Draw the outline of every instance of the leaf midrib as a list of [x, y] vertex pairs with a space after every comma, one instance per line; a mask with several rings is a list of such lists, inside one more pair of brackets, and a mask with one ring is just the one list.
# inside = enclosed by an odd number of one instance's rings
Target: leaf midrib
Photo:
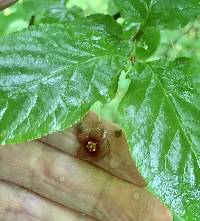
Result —
[[162, 90], [164, 95], [169, 103], [171, 109], [172, 109], [175, 116], [175, 118], [184, 136], [191, 148], [191, 149], [195, 155], [196, 156], [197, 156], [196, 152], [193, 148], [193, 145], [188, 136], [184, 131], [181, 121], [181, 119], [179, 119], [179, 115], [178, 112], [174, 106], [173, 103], [167, 93], [164, 87], [159, 78], [154, 70], [152, 66], [146, 63], [146, 64], [148, 68], [152, 73], [153, 75], [156, 79], [160, 86]]

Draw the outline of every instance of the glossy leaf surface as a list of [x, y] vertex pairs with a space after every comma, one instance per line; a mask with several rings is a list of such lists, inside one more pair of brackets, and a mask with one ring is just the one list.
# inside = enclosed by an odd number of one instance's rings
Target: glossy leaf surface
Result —
[[151, 27], [163, 29], [174, 29], [179, 28], [185, 26], [189, 22], [195, 19], [199, 14], [200, 6], [198, 0], [180, 0], [178, 1], [172, 0], [118, 0], [114, 3], [122, 13], [122, 17], [124, 17], [126, 21], [127, 25], [140, 24], [145, 27]]
[[107, 101], [115, 94], [119, 74], [124, 67], [130, 51], [129, 43], [124, 41], [120, 38], [121, 28], [110, 16], [96, 15], [65, 25], [46, 25], [36, 26], [28, 30], [6, 36], [0, 39], [0, 144], [17, 143], [35, 139], [49, 133], [67, 128], [72, 124], [81, 118], [84, 114], [96, 100]]
[[131, 83], [127, 93], [120, 106], [120, 110], [121, 116], [119, 122], [127, 133], [131, 149], [132, 155], [141, 171], [143, 176], [149, 181], [149, 188], [170, 206], [176, 217], [175, 220], [196, 221], [200, 220], [200, 206], [199, 202], [200, 196], [200, 105], [196, 102], [197, 96], [196, 90], [194, 86], [193, 77], [190, 71], [190, 59], [181, 58], [170, 62], [160, 60], [149, 63], [137, 63], [130, 77]]

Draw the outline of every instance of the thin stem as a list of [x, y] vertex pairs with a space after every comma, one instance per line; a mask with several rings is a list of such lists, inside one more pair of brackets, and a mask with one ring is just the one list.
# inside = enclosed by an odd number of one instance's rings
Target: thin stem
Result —
[[10, 6], [18, 1], [19, 0], [0, 0], [0, 10], [2, 10]]

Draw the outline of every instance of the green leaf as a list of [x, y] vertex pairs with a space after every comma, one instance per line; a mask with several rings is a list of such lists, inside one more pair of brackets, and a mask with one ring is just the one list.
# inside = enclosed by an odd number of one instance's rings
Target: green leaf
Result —
[[148, 63], [136, 63], [132, 74], [130, 75], [131, 83], [127, 93], [120, 105], [120, 116], [118, 121], [127, 133], [128, 138], [132, 155], [144, 177], [149, 181], [148, 187], [160, 197], [170, 207], [177, 217], [175, 220], [194, 221], [199, 221], [200, 217], [200, 206], [199, 202], [200, 198], [200, 105], [196, 102], [197, 96], [193, 81], [193, 76], [190, 71], [190, 60], [185, 58], [181, 58], [174, 61], [170, 61], [160, 60]]
[[67, 9], [65, 5], [64, 6], [59, 4], [60, 5], [54, 5], [49, 8], [44, 14], [41, 20], [41, 23], [50, 23], [48, 24], [57, 23], [66, 23], [66, 22], [75, 20], [75, 19], [83, 17], [83, 13], [82, 9], [76, 6], [71, 7], [73, 8]]
[[194, 20], [199, 14], [200, 5], [198, 0], [186, 0], [188, 1], [182, 0], [177, 1], [171, 0], [143, 0], [145, 1], [137, 0], [118, 0], [115, 4], [117, 5], [119, 10], [121, 10], [124, 18], [133, 22], [134, 23], [140, 23], [146, 26], [150, 26], [163, 29], [174, 29], [182, 27], [186, 25], [190, 21]]
[[112, 98], [115, 94], [119, 75], [122, 69], [125, 67], [130, 51], [129, 43], [120, 38], [121, 30], [120, 26], [109, 16], [94, 15], [75, 22], [69, 22], [66, 26], [62, 25], [46, 25], [34, 26], [30, 29], [19, 33], [12, 34], [0, 39], [0, 144], [17, 143], [35, 139], [55, 131], [63, 130], [79, 120], [96, 100], [104, 102]]
[[60, 23], [65, 23], [69, 21], [73, 21], [75, 19], [83, 17], [83, 13], [82, 9], [76, 6], [69, 8], [66, 7], [66, 0], [55, 0], [45, 1], [41, 0], [39, 1], [25, 0], [24, 4], [24, 8], [28, 15], [29, 19], [33, 16], [34, 16], [34, 24], [38, 24], [43, 23], [47, 24]]
[[198, 56], [194, 55], [194, 57], [192, 59], [192, 63], [191, 67], [190, 72], [193, 77], [193, 83], [195, 90], [195, 101], [196, 105], [200, 106], [200, 62], [198, 54], [196, 55]]
[[47, 0], [49, 1], [39, 0], [36, 1], [32, 0], [24, 0], [23, 3], [24, 9], [27, 13], [28, 16], [34, 16], [32, 15], [39, 16], [40, 16], [47, 10], [51, 7], [55, 5], [61, 4], [64, 5], [66, 4], [66, 1], [64, 0]]
[[125, 26], [127, 30], [137, 31], [136, 27], [141, 26], [144, 28], [147, 27], [153, 27], [159, 29], [157, 30], [164, 29], [174, 29], [179, 28], [185, 26], [189, 22], [195, 19], [199, 14], [200, 8], [199, 0], [142, 0], [144, 1], [138, 0], [116, 0], [115, 4], [121, 12], [122, 16], [125, 20]]
[[146, 60], [148, 58], [155, 52], [159, 45], [160, 41], [160, 32], [154, 28], [146, 28], [144, 32], [141, 37], [137, 43], [136, 52], [135, 50], [136, 57], [142, 60]]
[[200, 62], [199, 57], [195, 56], [194, 57], [192, 60], [192, 62], [191, 71], [190, 71], [193, 77], [193, 83], [195, 87], [197, 92], [199, 95], [199, 101], [200, 99]]

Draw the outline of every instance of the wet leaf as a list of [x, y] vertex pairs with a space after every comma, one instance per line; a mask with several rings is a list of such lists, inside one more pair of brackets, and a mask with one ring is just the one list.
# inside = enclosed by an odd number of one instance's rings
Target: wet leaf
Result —
[[198, 0], [186, 0], [188, 1], [182, 0], [177, 1], [171, 0], [142, 0], [144, 1], [138, 0], [119, 0], [114, 2], [115, 4], [121, 12], [124, 19], [125, 19], [126, 27], [130, 26], [134, 27], [134, 25], [141, 25], [144, 27], [153, 27], [158, 29], [174, 29], [179, 28], [185, 26], [188, 22], [193, 21], [199, 14], [200, 6]]
[[32, 140], [55, 131], [62, 130], [70, 126], [75, 122], [79, 120], [96, 100], [107, 101], [113, 97], [116, 91], [118, 76], [121, 71], [125, 66], [130, 50], [129, 43], [124, 41], [120, 38], [121, 30], [120, 26], [109, 16], [101, 15], [96, 15], [72, 22], [65, 25], [47, 25], [35, 26], [28, 30], [6, 36], [0, 39], [0, 144], [17, 143]]
[[130, 77], [131, 83], [127, 93], [120, 105], [120, 113], [119, 124], [126, 130], [133, 158], [135, 159], [142, 174], [149, 182], [149, 188], [159, 196], [172, 210], [176, 216], [175, 220], [196, 221], [200, 220], [200, 206], [199, 202], [200, 196], [200, 105], [196, 102], [197, 96], [196, 90], [194, 86], [193, 76], [190, 70], [190, 60], [185, 58], [181, 58], [174, 61], [159, 60], [154, 62], [146, 63], [137, 63]]

